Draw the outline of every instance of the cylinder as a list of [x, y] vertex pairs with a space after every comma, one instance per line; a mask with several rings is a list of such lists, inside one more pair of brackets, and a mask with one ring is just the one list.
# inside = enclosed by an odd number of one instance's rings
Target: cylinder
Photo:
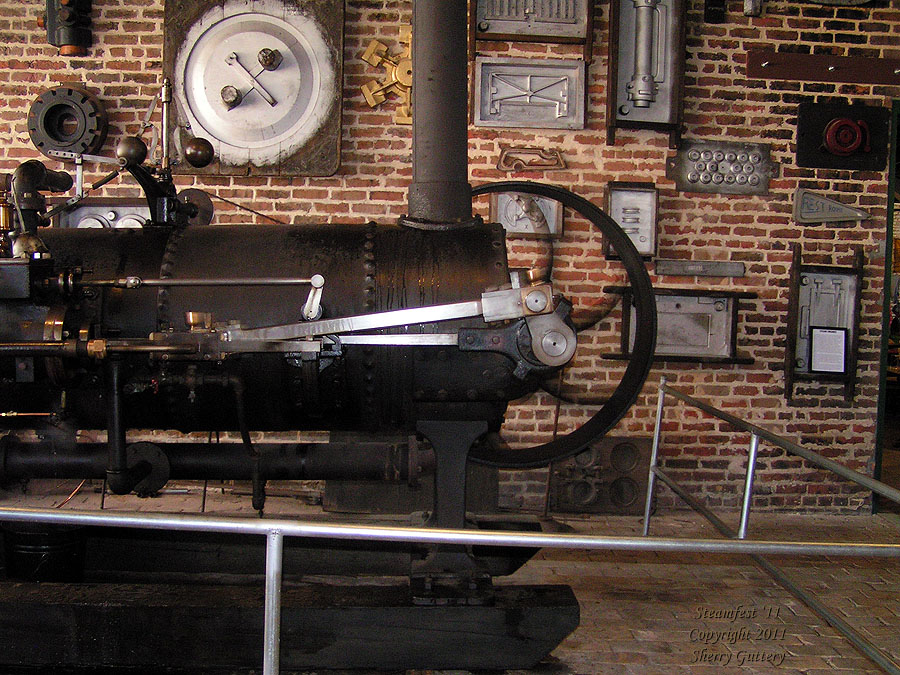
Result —
[[634, 72], [632, 78], [627, 85], [628, 96], [636, 107], [649, 107], [656, 99], [657, 85], [654, 78], [654, 52], [656, 48], [654, 36], [654, 20], [658, 0], [635, 0]]
[[[243, 403], [251, 430], [323, 429], [375, 432], [412, 431], [418, 419], [487, 420], [492, 431], [500, 427], [508, 401], [527, 394], [538, 382], [515, 377], [516, 362], [500, 352], [460, 350], [456, 347], [343, 345], [338, 354], [307, 358], [276, 353], [234, 355], [220, 362], [172, 354], [136, 353], [122, 355], [122, 412], [126, 428], [166, 428], [187, 431], [236, 429], [238, 404]], [[82, 268], [84, 282], [101, 282], [133, 276], [145, 279], [308, 279], [318, 274], [325, 278], [321, 302], [324, 319], [479, 300], [482, 293], [509, 282], [503, 229], [497, 225], [475, 225], [454, 232], [373, 225], [225, 226], [191, 227], [181, 231], [152, 227], [129, 231], [92, 229], [48, 230], [41, 235], [53, 254], [54, 278], [70, 268]], [[293, 285], [211, 286], [144, 286], [124, 288], [87, 285], [70, 298], [58, 297], [66, 315], [61, 333], [123, 342], [169, 331], [189, 333], [185, 316], [208, 315], [215, 326], [238, 325], [249, 329], [300, 322], [310, 287]], [[107, 428], [107, 415], [102, 373], [96, 361], [86, 358], [56, 369], [58, 386], [66, 388], [66, 412], [79, 428]], [[35, 359], [36, 381], [0, 389], [0, 409], [18, 410], [26, 391], [30, 410], [54, 410], [54, 393], [40, 377], [44, 359]], [[475, 318], [378, 330], [383, 333], [454, 333], [464, 327], [485, 327], [482, 318]], [[13, 325], [0, 333], [2, 341], [33, 340], [42, 315], [8, 313]], [[0, 370], [13, 371], [15, 359], [0, 357]]]

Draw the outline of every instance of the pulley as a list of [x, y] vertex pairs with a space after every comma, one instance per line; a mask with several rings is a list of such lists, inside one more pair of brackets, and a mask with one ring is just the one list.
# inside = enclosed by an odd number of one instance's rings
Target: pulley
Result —
[[107, 113], [103, 105], [95, 95], [83, 88], [71, 85], [67, 85], [46, 90], [35, 99], [28, 113], [28, 129], [31, 140], [39, 151], [46, 156], [56, 158], [51, 155], [52, 151], [82, 154], [93, 154], [99, 151], [105, 141], [109, 126]]

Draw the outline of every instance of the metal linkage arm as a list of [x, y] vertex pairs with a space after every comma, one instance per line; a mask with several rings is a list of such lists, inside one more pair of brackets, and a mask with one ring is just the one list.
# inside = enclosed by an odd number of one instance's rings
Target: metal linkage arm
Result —
[[223, 341], [282, 340], [291, 340], [416, 324], [433, 323], [481, 316], [487, 323], [550, 313], [553, 309], [551, 286], [544, 285], [520, 289], [510, 289], [483, 293], [481, 299], [477, 300], [390, 311], [378, 313], [306, 322], [279, 325], [253, 329], [230, 328], [221, 334]]

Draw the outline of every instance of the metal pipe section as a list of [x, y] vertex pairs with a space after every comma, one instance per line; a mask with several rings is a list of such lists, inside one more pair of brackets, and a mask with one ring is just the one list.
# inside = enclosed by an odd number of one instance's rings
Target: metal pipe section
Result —
[[655, 485], [656, 471], [658, 460], [658, 452], [660, 443], [663, 412], [665, 397], [665, 393], [664, 389], [666, 382], [666, 378], [662, 377], [660, 381], [660, 387], [658, 393], [658, 397], [656, 415], [648, 476], [648, 484], [645, 503], [643, 526], [643, 536], [647, 536], [649, 532], [649, 524], [653, 493]]
[[263, 675], [278, 675], [280, 667], [281, 592], [282, 580], [283, 552], [283, 535], [280, 531], [272, 530], [267, 536], [265, 585], [264, 628], [264, 652]]
[[132, 467], [128, 466], [127, 458], [126, 437], [122, 396], [122, 362], [120, 358], [115, 357], [108, 360], [106, 371], [108, 457], [105, 478], [113, 494], [129, 494], [139, 482], [151, 472], [152, 468], [147, 462], [139, 462]]
[[[724, 522], [699, 500], [689, 493], [679, 484], [673, 479], [656, 466], [653, 471], [655, 476], [657, 477], [673, 491], [679, 497], [717, 528], [722, 533], [731, 536], [731, 530]], [[645, 527], [645, 537], [647, 534], [646, 529], [650, 526]]]
[[527, 533], [479, 530], [374, 526], [354, 524], [326, 524], [306, 521], [254, 518], [212, 518], [182, 514], [117, 513], [86, 511], [61, 511], [57, 509], [27, 509], [1, 508], [0, 521], [89, 526], [105, 526], [144, 529], [267, 535], [272, 531], [280, 531], [284, 536], [323, 539], [432, 544], [561, 548], [585, 550], [618, 550], [696, 552], [712, 554], [740, 553], [744, 554], [900, 557], [900, 544], [718, 540]]
[[468, 182], [468, 114], [467, 77], [468, 57], [467, 0], [416, 0], [413, 4], [412, 53], [413, 69], [412, 100], [413, 111], [412, 182], [409, 188], [409, 217], [405, 224], [427, 228], [448, 229], [472, 222], [472, 204], [471, 187]]
[[[289, 443], [253, 443], [260, 457], [260, 472], [271, 480], [369, 480], [376, 481], [407, 480], [410, 474], [408, 445], [399, 443]], [[43, 478], [106, 478], [107, 445], [100, 443], [79, 443], [69, 452], [49, 442], [21, 442], [7, 437], [0, 447], [0, 478], [8, 480]], [[222, 480], [251, 480], [251, 466], [245, 446], [241, 443], [174, 443], [157, 445], [167, 457], [170, 469], [169, 480], [189, 480], [202, 479], [214, 474]], [[432, 454], [426, 454], [414, 469], [419, 473], [427, 473], [433, 470]]]
[[763, 428], [747, 422], [722, 411], [706, 403], [672, 388], [665, 384], [660, 384], [665, 392], [717, 418], [727, 422], [738, 430], [749, 432], [774, 445], [803, 458], [815, 465], [829, 470], [843, 477], [895, 502], [900, 503], [900, 491], [872, 478], [848, 468], [837, 462], [826, 458], [821, 455], [783, 438]]
[[752, 500], [752, 496], [756, 462], [758, 457], [759, 437], [752, 433], [748, 452], [747, 469], [744, 488], [738, 535], [738, 539], [745, 539], [749, 521], [749, 517]]

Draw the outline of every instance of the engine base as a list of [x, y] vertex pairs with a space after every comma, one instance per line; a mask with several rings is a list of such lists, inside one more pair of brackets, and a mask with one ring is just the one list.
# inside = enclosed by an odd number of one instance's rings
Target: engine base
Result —
[[[197, 673], [259, 671], [263, 658], [263, 584], [245, 585], [101, 584], [23, 583], [0, 582], [0, 661], [5, 666], [59, 672], [106, 672], [183, 672]], [[474, 670], [529, 669], [539, 662], [579, 625], [579, 605], [568, 586], [496, 586], [491, 606], [413, 606], [407, 583], [379, 585], [350, 581], [340, 585], [286, 584], [282, 594], [281, 667], [283, 671], [314, 669], [451, 669]]]

